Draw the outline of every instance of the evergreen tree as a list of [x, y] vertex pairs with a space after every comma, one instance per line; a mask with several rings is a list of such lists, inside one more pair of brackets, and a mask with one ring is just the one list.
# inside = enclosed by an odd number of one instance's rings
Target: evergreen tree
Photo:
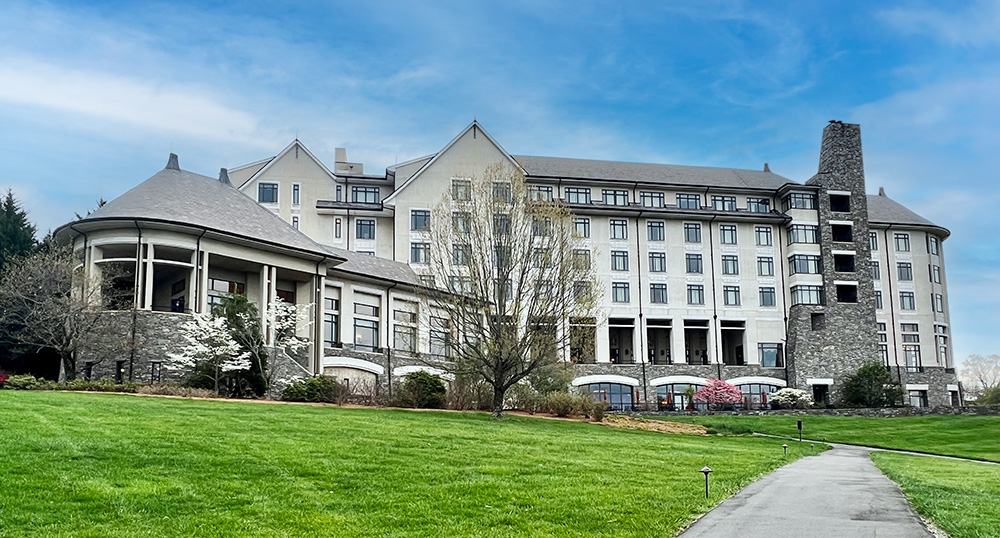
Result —
[[28, 220], [28, 216], [14, 197], [12, 190], [8, 189], [6, 196], [0, 204], [0, 272], [8, 260], [28, 254], [34, 249], [36, 228]]

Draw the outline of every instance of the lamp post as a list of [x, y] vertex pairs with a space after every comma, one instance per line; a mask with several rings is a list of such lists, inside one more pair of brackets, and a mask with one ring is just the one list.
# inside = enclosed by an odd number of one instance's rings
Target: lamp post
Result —
[[709, 466], [705, 466], [699, 471], [704, 474], [705, 478], [705, 493], [706, 499], [709, 498], [709, 473], [714, 472]]
[[784, 453], [785, 456], [787, 456], [787, 450], [788, 446], [787, 444], [783, 444], [782, 446]]

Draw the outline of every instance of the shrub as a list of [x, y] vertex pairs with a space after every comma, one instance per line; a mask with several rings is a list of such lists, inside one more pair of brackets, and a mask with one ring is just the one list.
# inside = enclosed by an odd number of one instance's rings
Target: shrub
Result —
[[794, 409], [802, 409], [807, 408], [813, 405], [813, 400], [806, 390], [790, 388], [783, 388], [769, 395], [773, 406], [776, 402], [781, 408]]
[[1000, 386], [985, 389], [976, 401], [976, 405], [995, 405], [1000, 404]]
[[6, 381], [10, 376], [10, 375], [3, 371], [0, 371], [0, 389], [2, 389]]
[[442, 409], [447, 391], [444, 381], [441, 377], [425, 371], [416, 371], [406, 375], [400, 387], [398, 394], [399, 403], [405, 407]]
[[180, 385], [167, 383], [154, 384], [139, 386], [137, 390], [139, 394], [154, 395], [179, 396], [183, 397], [204, 398], [217, 398], [218, 394], [211, 390], [186, 387]]
[[41, 383], [37, 378], [29, 374], [19, 375], [10, 376], [6, 381], [4, 385], [4, 389], [15, 390], [32, 390], [38, 388]]
[[602, 422], [604, 418], [606, 412], [608, 408], [607, 402], [594, 400], [592, 398], [592, 404], [591, 409], [589, 414], [592, 419], [596, 422]]
[[507, 393], [508, 402], [506, 407], [520, 410], [532, 414], [542, 410], [545, 402], [543, 396], [528, 383], [519, 383], [512, 387]]
[[545, 397], [544, 410], [559, 417], [566, 417], [572, 414], [579, 405], [579, 401], [577, 397], [567, 392], [552, 392]]
[[332, 377], [326, 376], [316, 376], [294, 382], [285, 388], [281, 395], [281, 399], [286, 401], [309, 402], [342, 403], [347, 396], [349, 391]]
[[696, 392], [693, 399], [701, 402], [705, 402], [716, 408], [720, 408], [727, 404], [734, 404], [742, 402], [742, 391], [738, 388], [720, 379], [708, 379], [706, 385]]
[[[490, 410], [492, 403], [492, 389], [480, 376], [472, 375], [457, 375], [447, 388], [446, 401], [446, 407], [450, 409], [465, 410]], [[399, 401], [404, 406], [413, 406], [413, 405]]]
[[887, 407], [896, 405], [901, 401], [903, 392], [898, 382], [893, 379], [889, 370], [881, 361], [875, 360], [864, 364], [853, 374], [846, 379], [843, 387], [844, 397], [844, 402], [848, 405], [863, 407]]

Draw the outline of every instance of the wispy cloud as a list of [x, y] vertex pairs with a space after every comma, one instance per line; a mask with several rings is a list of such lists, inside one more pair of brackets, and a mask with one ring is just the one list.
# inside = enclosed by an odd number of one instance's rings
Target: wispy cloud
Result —
[[902, 32], [927, 36], [953, 45], [968, 46], [984, 46], [1000, 44], [1000, 3], [996, 0], [978, 0], [955, 10], [953, 5], [939, 9], [903, 7], [883, 11], [878, 15], [886, 22]]

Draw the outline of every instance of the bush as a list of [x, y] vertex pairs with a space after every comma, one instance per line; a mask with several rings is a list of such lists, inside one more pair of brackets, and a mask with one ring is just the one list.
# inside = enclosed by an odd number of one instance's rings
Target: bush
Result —
[[844, 397], [844, 402], [848, 405], [870, 408], [896, 406], [902, 399], [903, 391], [898, 382], [893, 379], [889, 370], [881, 361], [875, 360], [864, 364], [853, 374], [846, 379], [843, 387]]
[[806, 390], [790, 388], [783, 388], [769, 395], [773, 406], [776, 403], [780, 408], [791, 409], [804, 409], [813, 406], [813, 400]]
[[543, 396], [528, 383], [519, 383], [512, 387], [507, 393], [507, 397], [508, 401], [506, 407], [523, 411], [532, 414], [543, 410], [545, 400]]
[[[447, 388], [446, 407], [450, 409], [463, 410], [490, 410], [492, 403], [492, 388], [480, 376], [472, 375], [457, 375]], [[402, 402], [400, 398], [396, 398], [402, 406], [414, 406], [407, 402]]]
[[720, 409], [728, 404], [736, 404], [742, 402], [742, 391], [738, 388], [720, 379], [708, 379], [707, 384], [696, 392], [693, 399], [700, 402], [705, 402], [711, 405], [713, 408]]
[[398, 392], [398, 403], [403, 407], [426, 408], [438, 409], [443, 407], [447, 390], [444, 382], [441, 377], [425, 371], [416, 371], [406, 375]]
[[592, 398], [592, 402], [591, 409], [589, 415], [596, 422], [602, 422], [604, 418], [606, 412], [608, 408], [607, 402], [594, 400]]
[[566, 417], [572, 414], [579, 407], [579, 401], [577, 397], [567, 392], [552, 392], [545, 397], [544, 410], [558, 417]]
[[38, 388], [41, 383], [38, 379], [31, 375], [26, 374], [24, 375], [17, 375], [11, 376], [5, 381], [4, 388], [10, 390], [32, 390]]
[[281, 399], [285, 401], [308, 402], [320, 402], [342, 404], [349, 392], [346, 387], [337, 382], [334, 378], [327, 376], [316, 376], [294, 382], [285, 388], [281, 395]]
[[212, 390], [187, 387], [175, 384], [165, 383], [146, 385], [138, 387], [138, 393], [149, 395], [161, 395], [200, 398], [217, 398], [218, 394]]
[[10, 376], [10, 375], [3, 371], [0, 371], [0, 389], [2, 389], [6, 381]]
[[1000, 386], [985, 389], [976, 401], [976, 405], [995, 405], [1000, 404]]

